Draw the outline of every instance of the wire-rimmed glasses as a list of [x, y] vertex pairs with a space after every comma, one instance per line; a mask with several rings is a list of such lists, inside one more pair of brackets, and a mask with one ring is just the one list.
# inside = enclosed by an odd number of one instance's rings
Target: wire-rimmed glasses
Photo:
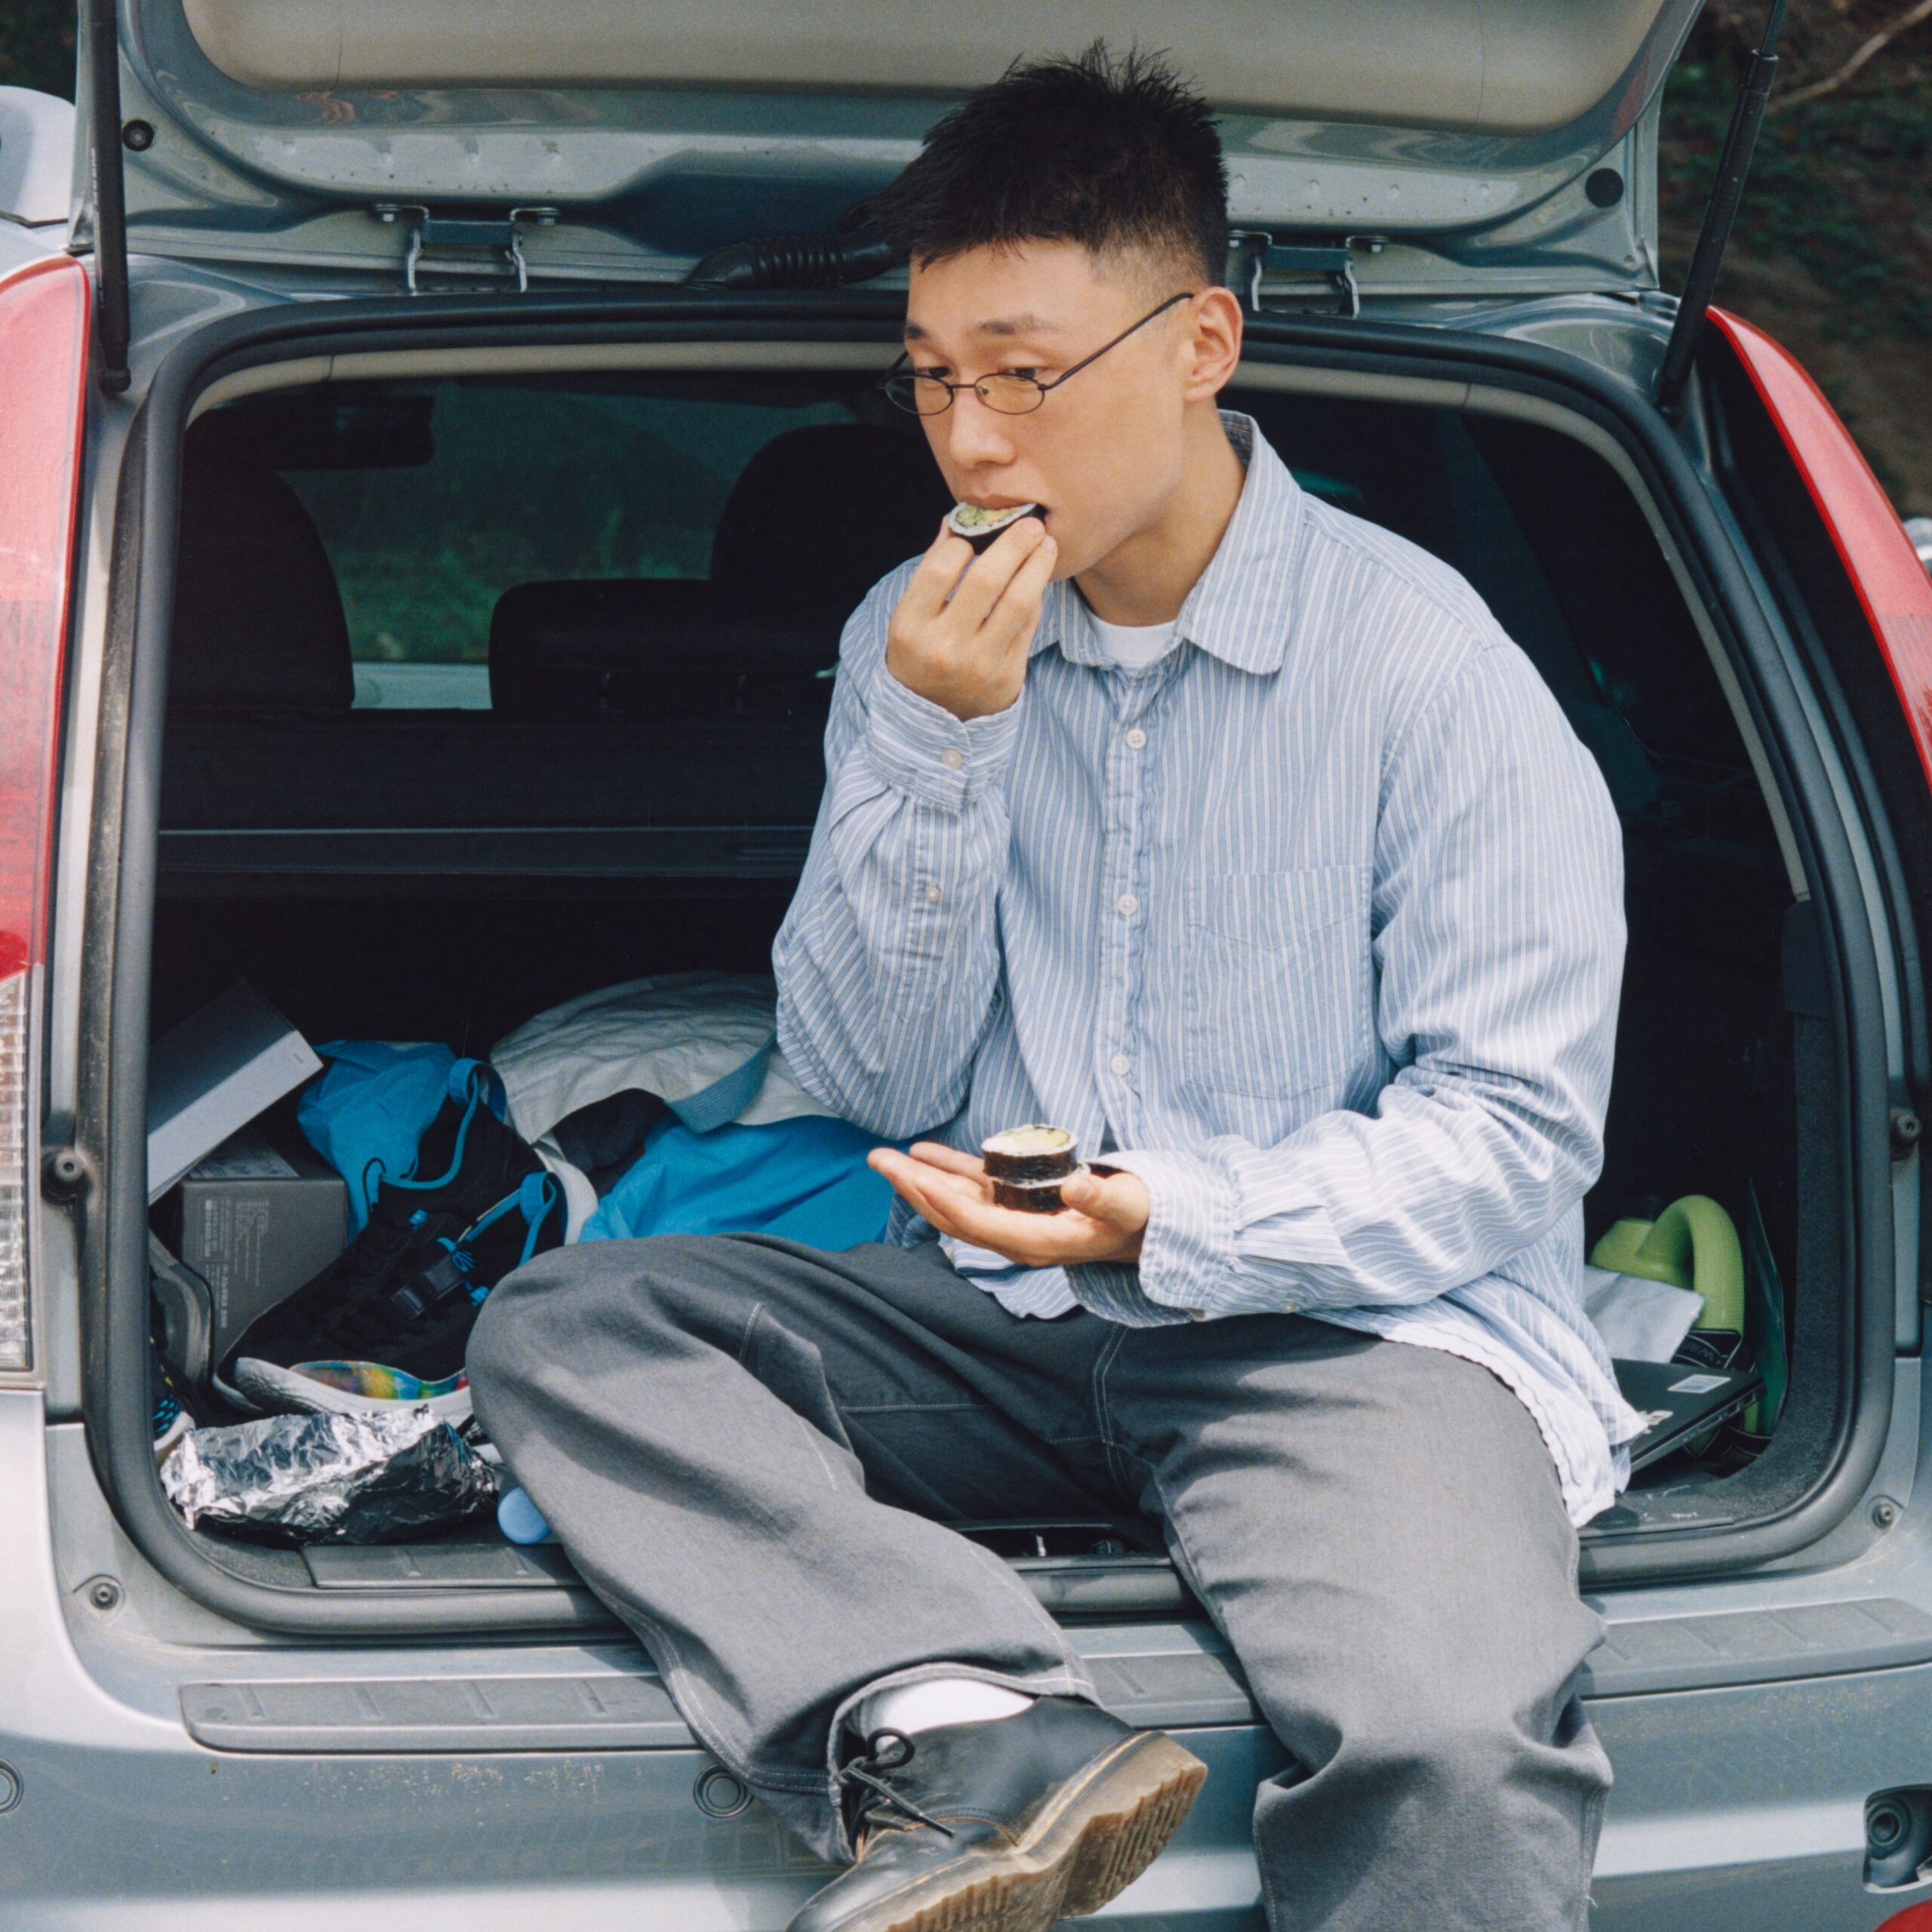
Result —
[[1161, 314], [1192, 296], [1192, 291], [1175, 294], [1052, 380], [1043, 382], [1033, 374], [1022, 371], [996, 371], [968, 383], [952, 383], [940, 377], [896, 365], [878, 386], [890, 400], [900, 408], [924, 417], [936, 417], [949, 409], [958, 392], [970, 388], [987, 408], [1004, 415], [1023, 415], [1039, 409], [1048, 394]]

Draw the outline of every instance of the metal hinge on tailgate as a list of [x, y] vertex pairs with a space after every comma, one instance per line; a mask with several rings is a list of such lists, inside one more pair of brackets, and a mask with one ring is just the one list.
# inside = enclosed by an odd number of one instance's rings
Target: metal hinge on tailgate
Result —
[[1278, 283], [1319, 278], [1338, 295], [1337, 313], [1353, 319], [1361, 313], [1360, 291], [1352, 269], [1352, 251], [1358, 248], [1370, 254], [1380, 254], [1386, 245], [1382, 236], [1349, 236], [1339, 244], [1307, 245], [1278, 243], [1267, 231], [1235, 229], [1230, 231], [1229, 285], [1241, 297], [1250, 313], [1260, 315], [1264, 279]]
[[428, 252], [485, 251], [502, 257], [503, 266], [515, 275], [518, 292], [528, 291], [529, 275], [520, 239], [522, 227], [553, 227], [559, 220], [558, 210], [549, 207], [516, 208], [500, 215], [475, 216], [439, 214], [422, 205], [379, 203], [371, 211], [377, 220], [387, 225], [407, 224], [409, 237], [403, 263], [405, 288], [410, 295], [419, 293], [418, 267]]

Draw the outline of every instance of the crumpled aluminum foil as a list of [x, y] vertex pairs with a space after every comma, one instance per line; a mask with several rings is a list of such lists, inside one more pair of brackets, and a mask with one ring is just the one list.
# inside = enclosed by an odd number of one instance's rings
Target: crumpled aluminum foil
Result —
[[298, 1545], [326, 1542], [365, 1544], [401, 1541], [454, 1525], [496, 1503], [496, 1486], [488, 1466], [426, 1405], [377, 1412], [273, 1416], [236, 1425], [191, 1430], [174, 1448], [160, 1471], [164, 1490], [192, 1529], [203, 1524], [256, 1540]]

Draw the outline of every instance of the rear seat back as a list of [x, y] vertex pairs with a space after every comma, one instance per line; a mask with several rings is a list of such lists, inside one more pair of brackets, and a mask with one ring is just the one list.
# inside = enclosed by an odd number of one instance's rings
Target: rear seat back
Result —
[[214, 441], [189, 437], [184, 465], [169, 675], [170, 707], [195, 711], [346, 712], [354, 700], [350, 642], [337, 577], [321, 541], [301, 502], [281, 476]]
[[851, 423], [807, 426], [779, 436], [753, 456], [733, 488], [715, 534], [709, 580], [605, 580], [525, 584], [504, 593], [493, 612], [489, 661], [493, 707], [518, 718], [610, 713], [662, 718], [743, 713], [788, 715], [822, 712], [842, 623], [875, 580], [930, 543], [949, 501], [929, 454], [916, 436], [873, 425]]
[[492, 615], [490, 667], [492, 709], [498, 715], [525, 719], [611, 714], [639, 718], [694, 719], [737, 713], [786, 716], [823, 708], [827, 683], [817, 675], [835, 656], [838, 626], [756, 620], [718, 596], [715, 586], [703, 580], [581, 580], [517, 585], [500, 598]]
[[795, 826], [811, 821], [823, 780], [818, 732], [841, 623], [873, 580], [929, 541], [947, 501], [936, 469], [917, 435], [853, 423], [791, 432], [755, 456], [728, 501], [715, 540], [711, 580], [594, 580], [517, 586], [498, 601], [491, 633], [493, 712], [353, 711], [353, 665], [340, 589], [321, 539], [295, 493], [251, 449], [205, 435], [216, 416], [190, 435], [185, 481], [162, 808], [171, 830], [549, 826], [709, 821]]
[[722, 594], [749, 616], [839, 628], [874, 583], [897, 565], [929, 546], [952, 503], [922, 436], [917, 432], [855, 423], [802, 427], [773, 439], [748, 463], [726, 503], [714, 538], [711, 575]]

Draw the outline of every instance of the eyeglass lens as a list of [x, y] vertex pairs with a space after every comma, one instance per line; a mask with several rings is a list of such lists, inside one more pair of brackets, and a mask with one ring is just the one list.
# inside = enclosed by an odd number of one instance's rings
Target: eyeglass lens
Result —
[[[1021, 415], [1038, 409], [1044, 399], [1044, 389], [1031, 377], [996, 373], [980, 379], [973, 386], [986, 406], [998, 413]], [[954, 387], [940, 378], [909, 373], [895, 377], [884, 386], [889, 398], [902, 408], [924, 417], [943, 413], [953, 402]]]

